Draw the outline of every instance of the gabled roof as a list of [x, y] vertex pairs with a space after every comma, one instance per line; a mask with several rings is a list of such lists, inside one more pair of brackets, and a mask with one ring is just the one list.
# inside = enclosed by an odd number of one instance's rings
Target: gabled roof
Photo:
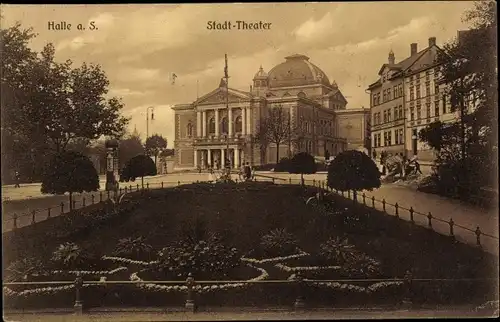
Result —
[[397, 64], [383, 64], [379, 70], [378, 75], [381, 75], [382, 71], [387, 67], [392, 70], [399, 70], [402, 68]]
[[[211, 98], [215, 98], [219, 94], [219, 98], [226, 95], [226, 88], [224, 87], [219, 87], [202, 96], [196, 100], [193, 104], [201, 104], [207, 101]], [[248, 92], [243, 91], [231, 88], [228, 88], [228, 92], [231, 100], [231, 98], [233, 98], [245, 100], [251, 99], [252, 95]]]

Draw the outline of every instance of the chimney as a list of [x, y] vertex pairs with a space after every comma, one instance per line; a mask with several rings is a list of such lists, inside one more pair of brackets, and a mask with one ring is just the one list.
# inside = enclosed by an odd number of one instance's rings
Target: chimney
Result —
[[429, 45], [429, 47], [436, 45], [436, 37], [430, 37], [428, 41]]
[[417, 43], [412, 43], [411, 46], [411, 56], [415, 55], [417, 52]]
[[395, 63], [395, 56], [393, 51], [391, 50], [389, 53], [388, 57], [388, 61], [390, 65], [394, 65]]

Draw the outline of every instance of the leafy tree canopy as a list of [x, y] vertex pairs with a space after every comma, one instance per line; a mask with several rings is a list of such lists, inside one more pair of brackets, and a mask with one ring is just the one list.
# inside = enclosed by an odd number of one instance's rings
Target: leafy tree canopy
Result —
[[353, 190], [371, 190], [374, 188], [379, 188], [381, 184], [380, 179], [380, 172], [373, 160], [369, 156], [362, 152], [355, 150], [349, 150], [341, 153], [331, 162], [328, 168], [328, 172], [327, 183], [329, 187], [342, 191]]
[[81, 193], [85, 191], [97, 191], [99, 188], [99, 180], [97, 172], [93, 164], [87, 157], [80, 153], [72, 151], [66, 151], [55, 155], [49, 164], [43, 177], [41, 191], [42, 193], [59, 194], [78, 192]]
[[151, 176], [157, 174], [156, 167], [153, 160], [149, 156], [143, 155], [137, 155], [128, 161], [127, 166], [126, 164], [125, 172], [128, 177], [133, 179], [146, 176]]
[[167, 140], [159, 134], [155, 134], [149, 137], [148, 137], [146, 141], [145, 146], [147, 153], [155, 157], [159, 155], [159, 153], [166, 149], [167, 145]]

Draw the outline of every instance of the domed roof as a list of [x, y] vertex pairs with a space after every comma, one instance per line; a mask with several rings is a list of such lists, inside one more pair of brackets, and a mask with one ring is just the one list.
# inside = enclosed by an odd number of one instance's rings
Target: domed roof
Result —
[[262, 66], [260, 66], [259, 71], [255, 74], [254, 79], [258, 79], [267, 78], [268, 76], [268, 74], [263, 70]]
[[268, 74], [269, 82], [269, 87], [278, 87], [299, 86], [313, 84], [322, 84], [330, 87], [330, 82], [327, 76], [320, 68], [309, 62], [309, 57], [304, 55], [296, 54], [291, 56], [285, 57], [286, 61], [274, 67]]

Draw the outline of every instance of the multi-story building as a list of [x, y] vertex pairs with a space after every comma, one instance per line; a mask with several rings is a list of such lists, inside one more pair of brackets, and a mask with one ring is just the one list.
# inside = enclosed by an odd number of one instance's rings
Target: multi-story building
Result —
[[439, 67], [437, 61], [437, 55], [441, 50], [436, 44], [436, 37], [430, 37], [427, 47], [419, 51], [416, 43], [410, 44], [410, 56], [396, 64], [393, 51], [389, 52], [389, 63], [382, 66], [379, 72], [379, 79], [368, 87], [371, 96], [372, 138], [372, 149], [376, 151], [378, 156], [383, 151], [394, 154], [402, 154], [409, 158], [416, 155], [423, 164], [432, 163], [435, 157], [435, 151], [418, 139], [418, 132], [434, 121], [450, 122], [457, 119], [457, 113], [451, 111], [451, 105], [448, 96], [443, 94], [446, 85], [439, 82]]
[[[226, 87], [226, 83], [222, 80], [219, 87], [189, 104], [180, 104], [173, 107], [175, 114], [175, 168], [193, 168], [220, 165], [222, 160], [229, 159], [234, 167], [239, 167], [243, 161], [256, 165], [276, 162], [277, 148], [281, 157], [301, 151], [306, 151], [315, 156], [324, 156], [327, 150], [332, 156], [363, 143], [364, 134], [368, 110], [362, 109], [346, 109], [347, 101], [335, 82], [330, 82], [326, 74], [318, 67], [310, 62], [308, 57], [303, 55], [292, 55], [266, 73], [261, 66], [253, 79], [253, 84], [248, 92]], [[268, 110], [275, 107], [282, 107], [290, 117], [291, 128], [295, 129], [294, 139], [277, 146], [271, 142], [263, 149], [253, 138], [257, 132], [261, 121], [266, 117]], [[225, 155], [228, 140], [229, 142], [229, 156]]]

